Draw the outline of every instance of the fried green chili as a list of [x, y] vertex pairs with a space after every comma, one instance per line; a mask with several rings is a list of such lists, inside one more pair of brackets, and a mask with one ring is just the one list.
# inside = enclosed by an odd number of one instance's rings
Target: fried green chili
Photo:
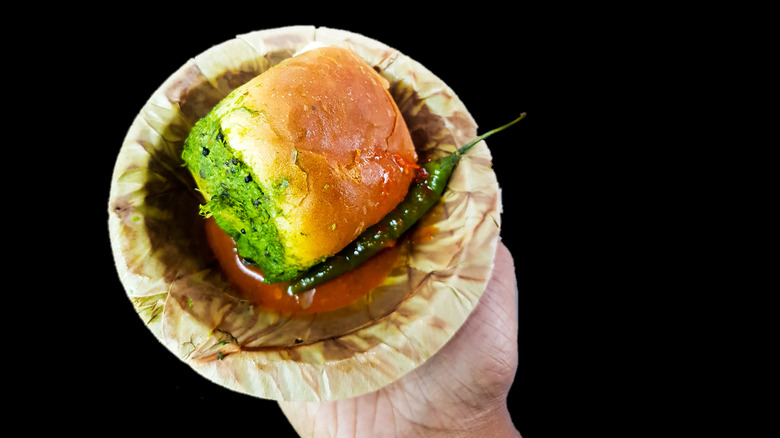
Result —
[[296, 294], [313, 288], [353, 269], [399, 238], [432, 207], [436, 204], [441, 197], [452, 173], [459, 162], [462, 155], [473, 146], [491, 135], [507, 128], [525, 118], [524, 112], [518, 118], [509, 123], [477, 137], [448, 156], [421, 165], [417, 174], [423, 178], [416, 178], [410, 187], [406, 197], [395, 208], [376, 224], [370, 227], [338, 253], [313, 267], [291, 282], [287, 290], [288, 294]]

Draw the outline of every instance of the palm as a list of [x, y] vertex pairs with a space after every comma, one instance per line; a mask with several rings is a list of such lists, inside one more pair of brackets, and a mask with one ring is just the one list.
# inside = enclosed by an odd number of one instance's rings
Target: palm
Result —
[[493, 275], [483, 296], [473, 313], [451, 340], [441, 350], [422, 365], [397, 381], [378, 391], [354, 398], [332, 402], [314, 403], [280, 402], [280, 407], [291, 423], [302, 436], [352, 437], [356, 436], [387, 437], [434, 436], [438, 433], [447, 436], [481, 427], [490, 419], [504, 417], [511, 425], [506, 408], [506, 397], [517, 367], [517, 318], [514, 269], [511, 255], [503, 244], [499, 244]]

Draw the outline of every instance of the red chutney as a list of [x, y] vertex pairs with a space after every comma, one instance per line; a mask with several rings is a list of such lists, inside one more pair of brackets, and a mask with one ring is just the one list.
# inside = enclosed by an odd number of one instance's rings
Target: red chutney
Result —
[[227, 279], [240, 294], [244, 298], [260, 307], [284, 313], [305, 314], [329, 311], [350, 305], [367, 294], [382, 283], [393, 267], [397, 258], [400, 246], [387, 247], [354, 269], [336, 278], [309, 291], [294, 295], [288, 295], [286, 291], [289, 282], [264, 283], [262, 270], [243, 263], [236, 250], [234, 241], [217, 225], [212, 217], [206, 221], [206, 232], [209, 243]]

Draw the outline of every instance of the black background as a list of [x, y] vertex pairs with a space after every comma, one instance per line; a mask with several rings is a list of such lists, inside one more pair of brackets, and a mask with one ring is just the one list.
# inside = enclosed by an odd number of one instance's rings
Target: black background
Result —
[[[64, 20], [51, 35], [56, 54], [55, 75], [44, 71], [39, 84], [68, 81], [51, 106], [68, 122], [57, 129], [64, 139], [61, 148], [89, 148], [89, 156], [63, 154], [69, 164], [60, 177], [79, 190], [52, 202], [61, 226], [68, 229], [61, 243], [64, 257], [72, 256], [61, 282], [89, 289], [81, 298], [63, 303], [77, 307], [55, 331], [62, 334], [61, 351], [40, 360], [58, 371], [52, 405], [77, 407], [77, 413], [62, 420], [68, 429], [153, 430], [172, 423], [180, 433], [240, 430], [264, 437], [278, 426], [274, 436], [296, 436], [275, 403], [234, 393], [202, 378], [166, 350], [136, 315], [116, 275], [108, 240], [108, 195], [113, 164], [129, 125], [151, 94], [184, 62], [210, 47], [242, 33], [281, 26], [303, 24], [349, 30], [379, 40], [418, 61], [446, 82], [467, 106], [482, 132], [510, 121], [525, 110], [527, 119], [488, 140], [503, 195], [502, 238], [514, 256], [519, 290], [519, 367], [508, 399], [513, 420], [525, 438], [546, 436], [565, 420], [556, 417], [568, 400], [560, 382], [571, 378], [573, 363], [560, 363], [558, 352], [567, 345], [549, 342], [558, 322], [551, 307], [567, 279], [559, 269], [574, 257], [566, 237], [572, 234], [567, 215], [574, 215], [580, 193], [562, 187], [571, 187], [568, 172], [578, 154], [556, 140], [565, 127], [550, 125], [545, 110], [558, 104], [561, 72], [550, 66], [557, 53], [539, 54], [549, 34], [538, 26], [538, 18], [520, 6], [510, 11], [482, 8], [424, 7], [409, 3], [383, 6], [369, 10], [313, 10], [302, 6], [270, 11], [267, 4], [219, 5], [200, 11], [158, 11], [152, 6], [124, 5], [90, 18]], [[69, 196], [83, 198], [84, 208], [74, 211]], [[73, 272], [90, 272], [89, 280], [73, 279]], [[90, 258], [75, 255], [88, 250]]]

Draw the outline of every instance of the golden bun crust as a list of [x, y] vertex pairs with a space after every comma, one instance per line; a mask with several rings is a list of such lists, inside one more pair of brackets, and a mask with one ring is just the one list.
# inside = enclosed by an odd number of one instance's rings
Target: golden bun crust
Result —
[[340, 250], [367, 228], [380, 220], [403, 199], [413, 178], [417, 155], [406, 124], [388, 90], [388, 82], [353, 51], [339, 47], [324, 47], [305, 52], [282, 62], [234, 91], [240, 109], [226, 107], [220, 123], [228, 144], [255, 173], [255, 177], [265, 193], [272, 193], [281, 213], [274, 219], [289, 257], [302, 265], [309, 265]]

